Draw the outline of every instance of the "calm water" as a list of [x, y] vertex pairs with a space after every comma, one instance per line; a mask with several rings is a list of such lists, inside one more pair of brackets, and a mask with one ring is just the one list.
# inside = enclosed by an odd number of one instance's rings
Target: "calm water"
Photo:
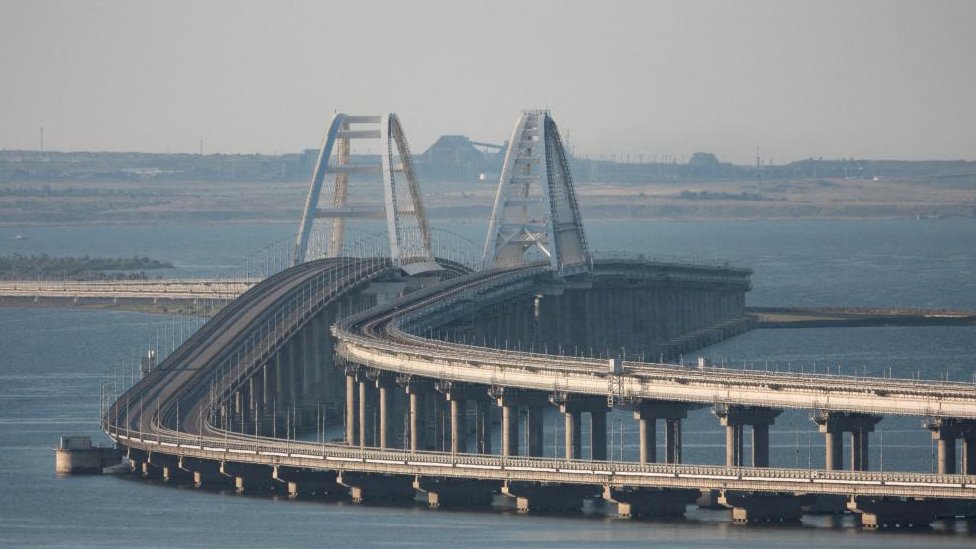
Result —
[[[99, 381], [108, 370], [127, 370], [134, 358], [171, 320], [145, 314], [73, 310], [0, 309], [0, 547], [242, 547], [401, 546], [668, 547], [973, 547], [973, 533], [937, 530], [929, 533], [876, 533], [824, 526], [820, 519], [802, 527], [742, 528], [725, 523], [724, 513], [695, 512], [690, 521], [671, 523], [519, 516], [496, 512], [432, 512], [419, 508], [381, 508], [311, 502], [292, 502], [162, 486], [117, 476], [57, 478], [53, 473], [53, 447], [62, 433], [97, 433]], [[637, 223], [592, 223], [587, 228], [593, 248], [730, 261], [755, 268], [750, 304], [889, 306], [976, 309], [976, 221], [902, 222]], [[732, 366], [877, 374], [889, 370], [897, 376], [972, 380], [976, 366], [976, 329], [970, 327], [757, 330], [704, 350], [703, 354]], [[200, 271], [234, 265], [259, 244], [288, 237], [294, 226], [281, 224], [202, 225], [194, 226], [0, 228], [0, 253], [48, 253], [54, 255], [147, 255]], [[872, 466], [926, 471], [931, 468], [931, 442], [915, 418], [885, 418], [872, 444]], [[804, 467], [822, 465], [823, 447], [805, 412], [785, 412], [772, 429], [773, 465]], [[694, 413], [685, 426], [686, 462], [720, 462], [725, 435], [705, 410]], [[614, 451], [632, 457], [637, 442], [632, 422], [621, 414], [610, 420], [616, 431]], [[474, 240], [480, 239], [484, 224], [455, 224], [447, 228]], [[29, 240], [13, 240], [14, 234], [25, 234]]]

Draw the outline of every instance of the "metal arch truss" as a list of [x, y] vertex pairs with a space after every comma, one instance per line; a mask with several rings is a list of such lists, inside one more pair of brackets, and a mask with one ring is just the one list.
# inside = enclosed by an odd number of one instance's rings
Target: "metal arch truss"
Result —
[[[429, 227], [421, 197], [407, 141], [397, 116], [392, 113], [380, 116], [354, 116], [338, 113], [333, 117], [317, 159], [295, 244], [294, 264], [298, 265], [309, 259], [309, 243], [315, 218], [331, 218], [331, 229], [325, 253], [325, 257], [340, 257], [344, 251], [346, 219], [384, 216], [387, 223], [391, 259], [395, 266], [424, 265], [424, 269], [435, 268]], [[384, 204], [382, 208], [374, 204], [349, 204], [349, 177], [354, 174], [382, 174]], [[381, 144], [379, 166], [374, 163], [351, 164], [351, 142], [354, 138], [379, 140]], [[324, 183], [329, 197], [328, 206], [320, 208], [319, 202]]]
[[552, 270], [560, 277], [592, 271], [592, 263], [575, 194], [567, 156], [555, 122], [547, 111], [525, 111], [518, 120], [510, 139], [498, 187], [483, 256], [482, 264], [484, 269], [512, 267], [523, 264], [529, 250], [537, 249], [548, 258]]

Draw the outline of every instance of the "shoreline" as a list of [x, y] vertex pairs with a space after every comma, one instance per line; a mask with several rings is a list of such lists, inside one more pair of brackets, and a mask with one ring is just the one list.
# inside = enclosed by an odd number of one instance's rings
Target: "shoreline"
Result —
[[976, 326], [976, 311], [942, 310], [935, 310], [908, 308], [857, 308], [835, 307], [746, 307], [747, 314], [755, 319], [753, 329], [774, 329], [848, 327], [941, 326]]
[[[830, 328], [956, 326], [976, 326], [976, 311], [954, 310], [938, 310], [910, 308], [803, 307], [780, 306], [776, 307], [746, 307], [747, 316], [753, 319], [752, 329]], [[98, 311], [120, 311], [164, 315], [183, 315], [198, 316], [204, 313], [192, 299], [110, 298], [85, 298], [81, 300], [72, 298], [48, 297], [41, 298], [0, 296], [0, 309], [22, 308], [65, 309], [84, 309]]]

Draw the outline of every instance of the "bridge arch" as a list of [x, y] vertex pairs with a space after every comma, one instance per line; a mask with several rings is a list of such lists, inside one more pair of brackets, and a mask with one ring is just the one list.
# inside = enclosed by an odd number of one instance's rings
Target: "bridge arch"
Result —
[[[310, 242], [316, 218], [323, 218], [331, 220], [324, 257], [339, 257], [344, 253], [347, 219], [382, 218], [386, 221], [390, 255], [394, 265], [401, 267], [410, 265], [413, 271], [436, 269], [431, 246], [430, 231], [409, 148], [401, 123], [395, 114], [359, 116], [336, 113], [329, 125], [310, 182], [306, 201], [296, 238], [293, 263], [297, 265], [310, 259]], [[356, 140], [379, 141], [379, 160], [370, 155], [353, 155], [352, 144]], [[365, 185], [381, 184], [383, 195], [371, 192], [357, 198], [349, 196], [355, 180]], [[323, 186], [327, 196], [325, 206], [320, 207]], [[376, 196], [383, 196], [382, 205], [375, 202]]]

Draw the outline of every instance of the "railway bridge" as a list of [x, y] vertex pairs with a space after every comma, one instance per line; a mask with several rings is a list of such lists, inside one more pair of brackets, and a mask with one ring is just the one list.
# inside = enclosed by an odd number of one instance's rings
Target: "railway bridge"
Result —
[[[336, 117], [322, 150], [296, 246], [297, 264], [256, 284], [220, 311], [162, 363], [104, 405], [103, 429], [126, 453], [131, 466], [146, 475], [204, 485], [233, 483], [239, 490], [285, 490], [294, 496], [316, 494], [370, 501], [424, 499], [432, 508], [505, 502], [523, 512], [579, 510], [586, 499], [604, 500], [621, 517], [676, 516], [707, 493], [742, 523], [798, 520], [816, 499], [841, 503], [867, 527], [925, 525], [941, 518], [976, 515], [976, 387], [961, 383], [730, 370], [699, 362], [691, 367], [670, 363], [677, 356], [748, 329], [744, 297], [749, 288], [749, 269], [635, 259], [591, 259], [558, 133], [548, 113], [531, 111], [520, 117], [508, 151], [480, 271], [435, 257], [426, 238], [411, 238], [396, 227], [399, 214], [390, 214], [390, 257], [341, 257], [343, 221], [366, 209], [347, 205], [349, 176], [374, 171], [349, 164], [348, 139], [390, 139], [386, 154], [402, 153], [381, 161], [388, 214], [408, 203], [406, 216], [423, 217], [396, 117]], [[939, 447], [937, 473], [872, 471], [868, 450], [874, 425], [885, 415], [922, 416]], [[827, 447], [824, 469], [770, 468], [768, 434], [783, 409], [808, 409]], [[709, 410], [726, 430], [725, 463], [689, 464], [682, 459], [682, 423], [689, 413]], [[609, 454], [607, 414], [625, 410], [638, 426], [639, 450], [635, 460]], [[329, 255], [311, 260], [312, 219], [332, 216]], [[333, 195], [325, 214], [316, 213], [318, 195], [329, 176]], [[406, 178], [407, 200], [396, 200], [398, 178]], [[545, 439], [563, 442], [558, 450], [543, 448]], [[746, 433], [751, 436], [751, 456], [744, 455]], [[378, 124], [381, 129], [356, 129], [355, 124]]]

